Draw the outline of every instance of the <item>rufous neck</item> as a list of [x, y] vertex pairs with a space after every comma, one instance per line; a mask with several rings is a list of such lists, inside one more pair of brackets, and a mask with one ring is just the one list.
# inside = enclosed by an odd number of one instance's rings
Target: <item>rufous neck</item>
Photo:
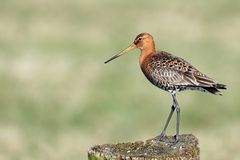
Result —
[[147, 57], [151, 54], [157, 53], [156, 52], [155, 45], [153, 41], [152, 43], [147, 45], [148, 46], [143, 46], [145, 47], [141, 48], [141, 53], [139, 61], [140, 65], [142, 64]]
[[151, 42], [151, 44], [147, 44], [149, 45], [143, 47], [142, 49], [141, 47], [141, 53], [147, 54], [152, 53], [156, 51], [155, 49], [155, 45], [154, 42]]

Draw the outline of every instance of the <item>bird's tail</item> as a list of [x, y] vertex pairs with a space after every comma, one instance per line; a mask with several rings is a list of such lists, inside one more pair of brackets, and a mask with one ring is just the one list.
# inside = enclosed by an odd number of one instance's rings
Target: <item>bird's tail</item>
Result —
[[204, 89], [213, 94], [218, 95], [222, 95], [221, 91], [218, 89], [227, 89], [226, 86], [227, 85], [217, 83], [215, 85], [214, 83], [212, 87], [203, 87]]

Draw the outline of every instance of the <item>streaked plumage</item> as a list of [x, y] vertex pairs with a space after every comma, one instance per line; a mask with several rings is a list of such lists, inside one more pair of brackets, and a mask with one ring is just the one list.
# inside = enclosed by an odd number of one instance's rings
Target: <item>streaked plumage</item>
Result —
[[139, 59], [140, 66], [142, 71], [149, 81], [154, 85], [162, 89], [171, 93], [173, 100], [173, 104], [170, 112], [166, 122], [162, 131], [160, 135], [156, 137], [159, 140], [164, 140], [164, 139], [168, 125], [175, 110], [176, 110], [177, 116], [176, 130], [175, 141], [177, 143], [179, 135], [180, 113], [180, 108], [176, 97], [176, 93], [181, 91], [188, 90], [195, 90], [212, 93], [212, 94], [221, 95], [220, 89], [226, 89], [226, 85], [217, 83], [214, 80], [202, 73], [189, 63], [183, 59], [175, 56], [171, 54], [164, 51], [156, 51], [154, 42], [153, 38], [150, 34], [146, 33], [140, 33], [135, 39], [132, 45], [127, 48], [118, 54], [109, 59], [106, 63], [138, 47], [142, 51]]
[[214, 94], [220, 94], [220, 91], [217, 89], [224, 89], [225, 85], [220, 84], [216, 83], [212, 79], [208, 77], [204, 74], [199, 71], [189, 63], [183, 59], [172, 55], [172, 54], [162, 51], [151, 54], [147, 57], [146, 57], [144, 61], [141, 65], [141, 68], [144, 74], [150, 82], [154, 84], [156, 86], [167, 91], [172, 91], [177, 90], [175, 91], [192, 90], [207, 91]]

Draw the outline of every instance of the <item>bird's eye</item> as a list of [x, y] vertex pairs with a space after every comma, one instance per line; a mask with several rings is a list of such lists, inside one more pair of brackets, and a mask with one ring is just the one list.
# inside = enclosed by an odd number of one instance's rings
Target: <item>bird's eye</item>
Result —
[[137, 39], [140, 41], [143, 39], [141, 37]]

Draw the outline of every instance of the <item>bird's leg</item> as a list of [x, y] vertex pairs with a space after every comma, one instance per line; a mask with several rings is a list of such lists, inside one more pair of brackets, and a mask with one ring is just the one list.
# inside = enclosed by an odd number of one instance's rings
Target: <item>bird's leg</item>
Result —
[[176, 128], [175, 143], [177, 143], [179, 139], [179, 132], [180, 118], [180, 108], [177, 101], [176, 96], [176, 94], [174, 93], [172, 94], [173, 100], [173, 102], [176, 107], [174, 108], [176, 108], [177, 116]]
[[166, 132], [166, 130], [171, 119], [175, 109], [175, 107], [176, 106], [172, 105], [171, 110], [168, 117], [163, 129], [160, 135], [160, 137], [164, 137]]
[[173, 104], [171, 108], [171, 110], [168, 117], [163, 129], [161, 133], [157, 138], [157, 139], [161, 141], [162, 139], [163, 141], [163, 137], [164, 138], [166, 134], [166, 130], [171, 119], [176, 107], [175, 106], [173, 101]]

